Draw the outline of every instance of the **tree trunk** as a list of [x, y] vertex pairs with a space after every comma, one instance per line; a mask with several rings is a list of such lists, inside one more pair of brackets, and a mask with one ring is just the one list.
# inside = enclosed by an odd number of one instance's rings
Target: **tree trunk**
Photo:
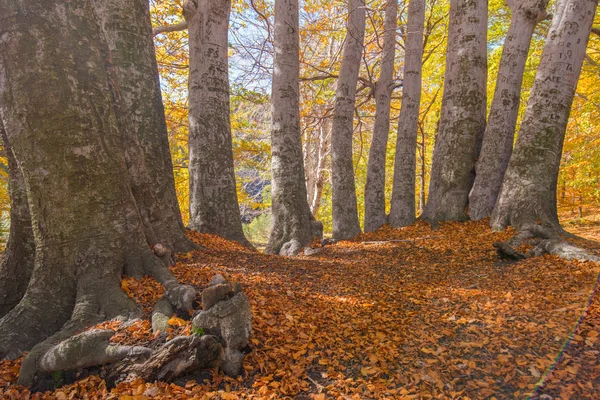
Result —
[[547, 16], [546, 9], [549, 0], [529, 0], [519, 3], [514, 0], [509, 0], [508, 3], [512, 11], [511, 23], [506, 37], [499, 69], [495, 92], [485, 132], [480, 156], [476, 166], [476, 174], [472, 192], [469, 197], [469, 209], [470, 219], [479, 220], [491, 215], [498, 196], [513, 147], [515, 128], [519, 110], [521, 86], [531, 40], [536, 25]]
[[398, 4], [398, 0], [388, 0], [385, 7], [384, 40], [380, 75], [375, 87], [376, 109], [374, 128], [369, 154], [367, 176], [364, 197], [364, 232], [373, 232], [388, 222], [385, 207], [385, 185], [387, 145], [390, 126], [390, 109], [394, 69]]
[[265, 251], [272, 254], [295, 255], [312, 241], [311, 228], [312, 215], [308, 206], [300, 128], [299, 101], [299, 17], [298, 0], [275, 0], [275, 25], [274, 40], [275, 52], [272, 88], [272, 123], [271, 140], [272, 162], [272, 224], [269, 241]]
[[50, 346], [91, 324], [118, 316], [128, 317], [139, 313], [135, 303], [121, 290], [120, 279], [123, 270], [143, 271], [154, 276], [166, 287], [168, 300], [179, 308], [189, 310], [196, 293], [191, 287], [181, 286], [149, 248], [141, 216], [133, 195], [125, 151], [129, 138], [119, 130], [120, 122], [114, 110], [124, 110], [124, 105], [116, 104], [118, 84], [107, 71], [105, 63], [107, 57], [100, 27], [90, 3], [71, 0], [61, 0], [50, 3], [40, 0], [17, 3], [11, 0], [0, 0], [0, 15], [5, 16], [0, 27], [0, 37], [12, 39], [0, 41], [0, 109], [12, 151], [22, 172], [30, 208], [36, 251], [35, 266], [27, 289], [20, 303], [0, 320], [0, 357], [15, 357], [34, 346], [22, 364], [19, 384], [28, 385], [39, 367], [39, 360]]
[[231, 0], [200, 0], [188, 1], [184, 7], [184, 14], [188, 23], [190, 51], [189, 96], [189, 137], [188, 141], [189, 155], [190, 205], [190, 228], [202, 232], [217, 234], [225, 238], [251, 246], [243, 233], [236, 188], [231, 135], [228, 60], [228, 34]]
[[19, 303], [24, 294], [30, 279], [34, 264], [35, 248], [25, 185], [22, 175], [14, 156], [0, 117], [0, 131], [8, 164], [8, 186], [10, 198], [10, 230], [8, 242], [0, 264], [0, 318], [6, 314]]
[[440, 126], [434, 149], [428, 200], [422, 218], [434, 223], [447, 220], [467, 220], [466, 211], [469, 193], [474, 179], [474, 168], [480, 149], [486, 117], [487, 42], [487, 0], [451, 0], [446, 67]]
[[[408, 22], [405, 46], [406, 50], [403, 85], [402, 102], [399, 120], [394, 169], [394, 179], [389, 222], [395, 228], [412, 224], [415, 220], [415, 192], [416, 170], [416, 152], [422, 82], [423, 42], [425, 10], [425, 0], [411, 0], [408, 9]], [[423, 141], [422, 155], [425, 151]], [[423, 174], [420, 179], [423, 181]]]
[[310, 154], [311, 149], [305, 149], [305, 156], [308, 152], [312, 157], [308, 158], [309, 164], [305, 164], [307, 176], [307, 196], [310, 210], [312, 215], [317, 218], [319, 213], [325, 180], [325, 166], [330, 147], [330, 140], [331, 128], [330, 118], [326, 118], [321, 124], [319, 130], [318, 143]]
[[554, 231], [561, 231], [557, 215], [556, 190], [564, 138], [575, 91], [583, 62], [597, 4], [597, 0], [563, 0], [558, 3], [547, 39], [515, 147], [509, 163], [499, 197], [493, 213], [491, 223], [494, 228], [501, 229], [511, 225], [520, 231], [538, 225]]
[[365, 30], [365, 9], [364, 0], [348, 0], [348, 15], [347, 31], [337, 86], [333, 115], [332, 136], [332, 205], [333, 239], [348, 239], [361, 233], [358, 215], [352, 150], [353, 144], [353, 122], [357, 81], [363, 52], [363, 45]]
[[181, 217], [174, 182], [173, 171], [155, 54], [148, 0], [92, 0], [93, 7], [109, 52], [109, 78], [115, 88], [115, 96], [119, 97], [117, 115], [121, 126], [127, 134], [126, 150], [134, 195], [143, 220], [148, 243], [153, 246], [159, 243], [171, 250], [187, 252], [197, 247], [187, 239]]

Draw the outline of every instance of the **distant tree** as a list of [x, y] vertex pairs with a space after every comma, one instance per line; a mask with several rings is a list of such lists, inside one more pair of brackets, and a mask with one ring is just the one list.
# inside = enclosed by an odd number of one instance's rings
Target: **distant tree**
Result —
[[[15, 357], [30, 349], [21, 367], [19, 383], [27, 386], [33, 382], [40, 358], [53, 344], [95, 323], [120, 316], [126, 318], [140, 315], [137, 306], [121, 289], [121, 275], [151, 274], [165, 286], [167, 299], [178, 309], [190, 312], [196, 293], [192, 287], [180, 285], [159, 257], [168, 262], [169, 251], [162, 245], [149, 248], [149, 233], [135, 196], [137, 179], [128, 148], [135, 131], [126, 114], [128, 99], [137, 95], [118, 82], [119, 60], [112, 65], [109, 50], [116, 42], [105, 41], [101, 17], [88, 1], [60, 0], [50, 3], [40, 0], [17, 3], [11, 0], [0, 0], [0, 15], [10, 15], [0, 26], [0, 36], [6, 37], [10, 31], [11, 40], [0, 42], [0, 112], [9, 143], [25, 182], [36, 249], [34, 269], [25, 293], [19, 303], [0, 320], [0, 357]], [[123, 13], [129, 17], [128, 26], [136, 37], [151, 39], [151, 24], [134, 22], [138, 18], [148, 20], [148, 14], [124, 8], [109, 11], [111, 15]]]
[[517, 230], [536, 232], [543, 229], [545, 236], [561, 232], [557, 211], [557, 183], [562, 151], [566, 129], [577, 84], [586, 53], [586, 49], [598, 0], [560, 0], [557, 4], [551, 27], [548, 33], [542, 56], [517, 140], [504, 179], [497, 203], [493, 212], [491, 223], [494, 228], [501, 229], [511, 225]]
[[25, 183], [22, 175], [13, 153], [0, 117], [0, 132], [8, 164], [8, 186], [10, 198], [10, 228], [8, 242], [0, 263], [0, 318], [6, 314], [19, 303], [27, 287], [33, 270], [35, 253], [35, 246], [27, 197]]
[[364, 197], [364, 228], [365, 232], [375, 231], [387, 222], [387, 218], [385, 206], [385, 174], [386, 154], [390, 124], [390, 114], [391, 96], [393, 89], [394, 66], [395, 56], [398, 4], [398, 0], [388, 0], [385, 7], [384, 38], [380, 75], [375, 86], [376, 113], [372, 139], [370, 148], [366, 183]]
[[422, 86], [423, 40], [424, 32], [425, 0], [410, 0], [408, 8], [408, 19], [405, 46], [405, 57], [403, 81], [402, 102], [398, 125], [398, 130], [394, 168], [394, 177], [389, 222], [394, 227], [400, 227], [412, 224], [415, 220], [415, 192], [416, 158], [417, 135], [420, 110], [420, 102]]
[[449, 220], [465, 220], [469, 193], [473, 184], [475, 163], [478, 156], [485, 127], [486, 115], [487, 49], [487, 0], [450, 0], [450, 18], [446, 56], [446, 70], [444, 80], [444, 92], [439, 129], [434, 149], [428, 199], [423, 214], [424, 219], [433, 222]]
[[274, 42], [275, 52], [272, 88], [272, 123], [271, 140], [272, 162], [272, 226], [268, 244], [265, 251], [272, 254], [295, 255], [311, 242], [312, 236], [313, 217], [308, 206], [300, 129], [299, 96], [299, 15], [298, 0], [275, 0], [275, 19]]
[[363, 53], [363, 45], [366, 21], [364, 0], [348, 0], [348, 17], [346, 38], [343, 50], [343, 55], [337, 84], [333, 117], [331, 145], [332, 163], [332, 205], [333, 239], [348, 239], [361, 233], [358, 217], [358, 213], [352, 151], [353, 141], [355, 100], [360, 65]]
[[228, 34], [231, 0], [199, 0], [186, 2], [184, 13], [188, 24], [190, 57], [189, 88], [189, 136], [188, 141], [189, 157], [190, 203], [190, 228], [202, 232], [217, 234], [251, 247], [243, 233], [237, 196], [232, 145], [228, 64]]
[[476, 165], [476, 175], [472, 190], [469, 197], [469, 213], [471, 219], [477, 220], [490, 216], [495, 205], [512, 151], [516, 123], [519, 111], [521, 87], [532, 36], [536, 25], [548, 15], [546, 11], [548, 0], [527, 0], [523, 1], [509, 0], [507, 2], [512, 11], [511, 22], [505, 41], [499, 68], [495, 92], [483, 140], [481, 152]]

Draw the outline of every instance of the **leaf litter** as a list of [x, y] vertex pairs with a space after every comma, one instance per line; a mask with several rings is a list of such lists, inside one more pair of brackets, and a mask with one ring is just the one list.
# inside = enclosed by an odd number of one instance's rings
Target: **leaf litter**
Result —
[[[181, 281], [203, 289], [217, 272], [242, 285], [252, 304], [253, 321], [252, 353], [245, 358], [243, 377], [231, 378], [216, 370], [175, 383], [133, 381], [109, 390], [98, 376], [90, 376], [51, 392], [33, 394], [16, 384], [21, 359], [0, 362], [0, 399], [148, 399], [152, 398], [193, 399], [433, 399], [526, 398], [532, 395], [540, 399], [593, 398], [600, 388], [600, 298], [591, 295], [600, 269], [595, 263], [562, 260], [550, 255], [509, 263], [499, 261], [491, 243], [509, 238], [514, 232], [491, 233], [486, 221], [462, 223], [443, 223], [435, 233], [423, 222], [400, 230], [385, 227], [376, 232], [324, 247], [319, 254], [292, 258], [271, 256], [257, 253], [213, 235], [190, 233], [191, 237], [204, 249], [179, 256], [172, 270]], [[122, 280], [122, 288], [141, 306], [147, 315], [165, 290], [148, 276], [139, 281], [129, 278]], [[154, 339], [148, 319], [124, 326], [113, 320], [100, 325], [115, 330], [114, 342], [145, 345]], [[169, 336], [191, 334], [190, 322], [173, 316]]]

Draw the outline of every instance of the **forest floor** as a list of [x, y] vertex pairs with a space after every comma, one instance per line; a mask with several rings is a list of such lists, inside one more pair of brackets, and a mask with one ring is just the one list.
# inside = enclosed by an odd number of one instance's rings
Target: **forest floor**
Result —
[[[436, 232], [423, 223], [397, 230], [388, 228], [324, 248], [318, 255], [285, 258], [254, 253], [214, 236], [196, 234], [192, 237], [206, 249], [180, 256], [173, 271], [182, 281], [203, 288], [216, 273], [243, 284], [253, 308], [252, 353], [246, 357], [243, 376], [233, 380], [216, 371], [170, 384], [136, 381], [108, 390], [101, 379], [93, 375], [52, 392], [31, 395], [16, 383], [20, 360], [0, 362], [0, 399], [131, 399], [168, 398], [184, 399], [293, 398], [298, 399], [527, 398], [552, 399], [597, 398], [600, 388], [600, 296], [593, 296], [600, 266], [589, 262], [565, 261], [549, 255], [512, 263], [500, 262], [491, 243], [511, 237], [511, 232], [493, 233], [485, 222], [443, 223]], [[161, 286], [148, 277], [141, 280], [125, 279], [122, 287], [149, 312], [162, 293]], [[103, 324], [116, 330], [115, 341], [142, 344], [152, 339], [149, 321], [141, 321], [124, 330], [116, 322]], [[572, 222], [571, 211], [565, 208], [563, 221], [568, 230], [590, 239], [600, 240], [600, 219], [596, 215]], [[190, 334], [190, 323], [177, 320], [171, 335]]]

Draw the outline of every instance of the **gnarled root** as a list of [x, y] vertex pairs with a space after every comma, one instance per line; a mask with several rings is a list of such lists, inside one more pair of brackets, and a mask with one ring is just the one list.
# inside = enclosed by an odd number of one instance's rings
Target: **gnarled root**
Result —
[[190, 336], [179, 336], [171, 340], [153, 352], [147, 360], [137, 363], [133, 363], [127, 358], [117, 363], [105, 367], [106, 372], [105, 379], [110, 387], [120, 382], [141, 378], [147, 381], [159, 380], [164, 381], [171, 381], [182, 375], [186, 374], [198, 369], [216, 366], [220, 363], [222, 347], [216, 337], [208, 335], [202, 336], [194, 335]]
[[139, 359], [148, 359], [152, 353], [151, 349], [140, 346], [132, 346], [112, 345], [109, 341], [114, 334], [113, 330], [106, 330], [94, 329], [71, 337], [50, 348], [40, 359], [40, 369], [45, 372], [49, 373], [84, 368], [112, 363], [126, 358]]
[[[512, 238], [506, 242], [497, 242], [493, 244], [501, 258], [507, 260], [518, 260], [548, 254], [553, 254], [567, 260], [592, 261], [600, 261], [600, 257], [589, 253], [587, 250], [576, 246], [567, 241], [560, 232], [554, 229], [535, 224], [525, 226]], [[526, 241], [530, 241], [535, 247], [526, 254], [515, 250]]]

